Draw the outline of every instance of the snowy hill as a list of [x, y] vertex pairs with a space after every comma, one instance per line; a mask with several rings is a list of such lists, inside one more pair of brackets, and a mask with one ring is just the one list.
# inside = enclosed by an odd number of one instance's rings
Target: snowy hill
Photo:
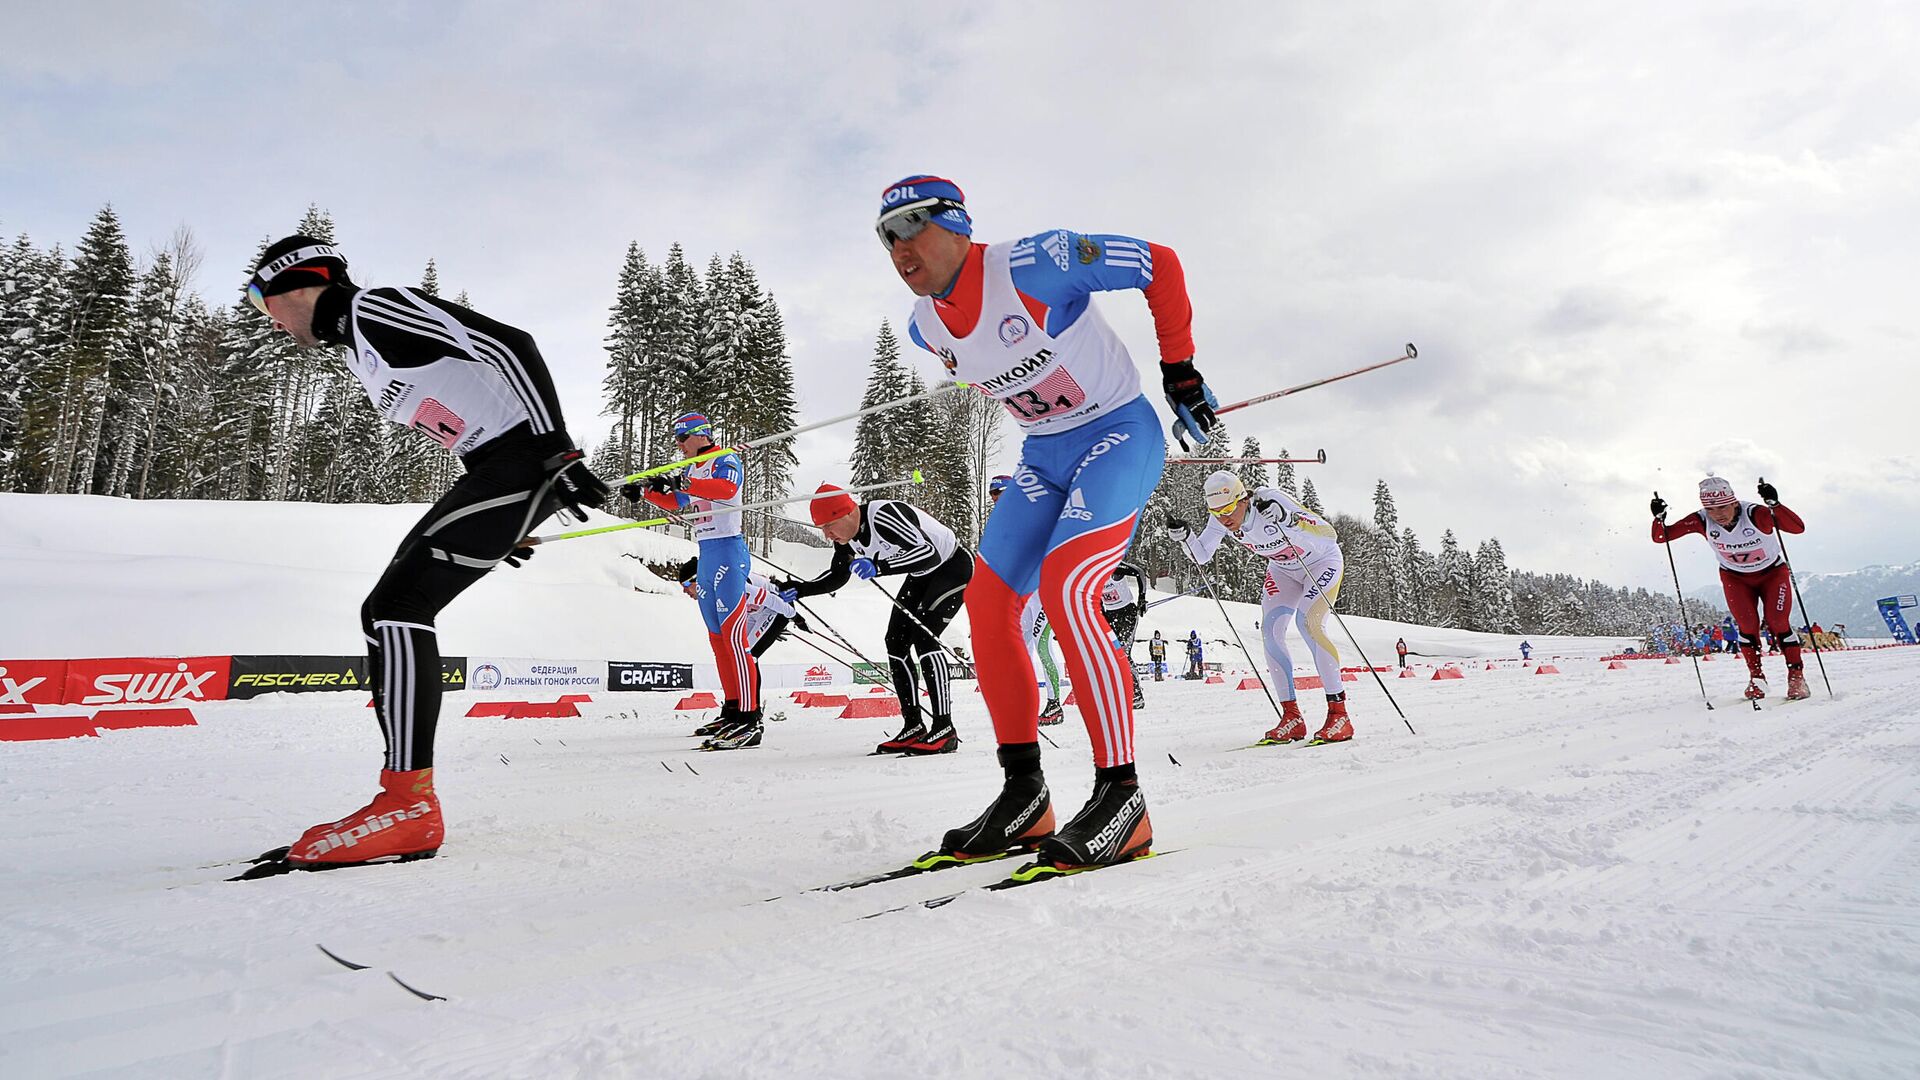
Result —
[[[7, 857], [0, 868], [0, 1075], [391, 1077], [1596, 1077], [1910, 1077], [1920, 1073], [1920, 648], [1829, 654], [1837, 698], [1745, 707], [1738, 663], [1701, 665], [1715, 710], [1703, 708], [1691, 665], [1564, 658], [1559, 675], [1477, 659], [1458, 680], [1431, 679], [1440, 658], [1509, 656], [1513, 640], [1350, 619], [1378, 663], [1401, 632], [1427, 659], [1391, 687], [1416, 736], [1370, 680], [1348, 684], [1357, 738], [1331, 747], [1247, 748], [1275, 717], [1261, 694], [1227, 683], [1148, 682], [1137, 747], [1159, 858], [1008, 892], [981, 892], [1014, 864], [1002, 861], [841, 892], [817, 888], [900, 866], [979, 811], [1000, 783], [989, 718], [971, 687], [957, 693], [958, 752], [915, 759], [867, 756], [883, 727], [777, 696], [764, 747], [701, 755], [671, 694], [599, 694], [571, 719], [445, 718], [435, 765], [449, 836], [435, 860], [228, 884], [230, 864], [363, 803], [379, 763], [379, 737], [361, 694], [282, 695], [195, 704], [198, 726], [103, 731], [99, 738], [0, 743]], [[0, 496], [1, 656], [263, 647], [350, 651], [357, 602], [413, 508], [127, 503], [101, 499]], [[528, 569], [500, 572], [448, 611], [446, 633], [465, 649], [692, 655], [693, 606], [622, 554], [684, 551], [679, 542], [632, 533], [543, 552]], [[1088, 735], [1072, 712], [1042, 748], [1057, 813], [1075, 812], [1092, 783]], [[867, 586], [820, 608], [859, 641], [875, 641], [888, 609]], [[1153, 609], [1148, 629], [1229, 637], [1212, 604], [1188, 597]], [[1595, 657], [1617, 642], [1534, 639], [1542, 654]]]
[[[425, 510], [424, 506], [245, 502], [136, 501], [101, 497], [0, 494], [0, 595], [7, 596], [8, 616], [0, 627], [0, 658], [278, 653], [353, 654], [361, 651], [357, 611], [402, 534]], [[694, 604], [646, 568], [642, 560], [676, 563], [694, 554], [692, 543], [646, 529], [544, 545], [528, 566], [499, 570], [451, 604], [439, 621], [443, 653], [698, 662], [711, 656]], [[1355, 617], [1346, 620], [1374, 663], [1391, 663], [1393, 640], [1404, 634], [1414, 652], [1442, 658], [1519, 657], [1517, 637], [1408, 626]], [[813, 606], [876, 659], [890, 605], [873, 587], [856, 585]], [[1183, 637], [1195, 627], [1218, 645], [1230, 637], [1214, 603], [1188, 596], [1150, 610], [1139, 633]], [[773, 561], [756, 567], [778, 577], [775, 566], [809, 576], [825, 567], [829, 549], [777, 542]], [[1617, 651], [1630, 639], [1540, 639], [1533, 640], [1541, 653], [1596, 655]], [[1257, 606], [1234, 604], [1236, 620], [1257, 654]], [[784, 642], [769, 656], [773, 661], [810, 662], [817, 654]], [[965, 643], [964, 613], [946, 639]], [[543, 534], [573, 528], [549, 521]], [[618, 521], [596, 513], [594, 526]]]

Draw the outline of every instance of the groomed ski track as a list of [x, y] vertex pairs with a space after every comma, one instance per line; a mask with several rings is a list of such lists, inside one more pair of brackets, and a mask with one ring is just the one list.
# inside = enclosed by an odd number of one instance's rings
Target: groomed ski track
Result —
[[[1408, 736], [1372, 686], [1352, 686], [1360, 735], [1352, 744], [1228, 752], [1271, 720], [1263, 698], [1216, 685], [1152, 683], [1139, 744], [1156, 832], [1179, 857], [861, 922], [859, 915], [1003, 876], [1010, 860], [843, 893], [768, 897], [904, 863], [982, 805], [996, 781], [983, 708], [962, 689], [963, 751], [917, 761], [863, 758], [879, 728], [790, 708], [763, 750], [697, 756], [664, 695], [602, 696], [576, 721], [447, 720], [439, 768], [451, 839], [437, 860], [233, 884], [200, 864], [247, 855], [365, 797], [372, 732], [358, 694], [202, 705], [199, 729], [116, 732], [101, 740], [14, 745], [6, 756], [9, 858], [0, 870], [0, 1070], [11, 1076], [988, 1076], [1909, 1076], [1920, 1061], [1920, 730], [1910, 652], [1829, 656], [1843, 699], [1707, 713], [1686, 667], [1563, 662], [1558, 678], [1514, 669], [1392, 684], [1423, 733]], [[1076, 810], [1091, 780], [1084, 732], [1069, 722], [1046, 753], [1058, 811]], [[387, 971], [449, 1002], [417, 1001], [386, 978]], [[371, 970], [350, 973], [314, 950], [316, 942]]]

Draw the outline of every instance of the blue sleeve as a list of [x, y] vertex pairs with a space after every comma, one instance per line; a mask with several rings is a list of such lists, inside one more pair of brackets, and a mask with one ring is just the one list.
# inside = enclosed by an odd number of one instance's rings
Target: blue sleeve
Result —
[[731, 481], [737, 485], [743, 483], [743, 467], [737, 454], [729, 453], [714, 460], [712, 478]]
[[1041, 233], [1016, 243], [1010, 254], [1010, 269], [1016, 289], [1049, 307], [1045, 330], [1054, 335], [1071, 326], [1085, 311], [1094, 292], [1145, 289], [1153, 283], [1150, 244], [1136, 238], [1114, 234], [1082, 234], [1063, 229]]

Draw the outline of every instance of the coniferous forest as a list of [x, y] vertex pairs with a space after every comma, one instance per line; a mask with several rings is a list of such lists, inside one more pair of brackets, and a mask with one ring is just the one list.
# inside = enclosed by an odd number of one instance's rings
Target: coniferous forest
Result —
[[[0, 490], [174, 499], [418, 502], [435, 498], [459, 472], [459, 462], [425, 437], [383, 422], [332, 350], [299, 350], [239, 293], [252, 266], [207, 269], [191, 231], [184, 229], [137, 257], [110, 205], [101, 209], [72, 249], [23, 236], [0, 245]], [[656, 263], [636, 244], [630, 245], [611, 289], [601, 418], [569, 417], [574, 436], [589, 443], [596, 471], [611, 479], [672, 457], [668, 421], [696, 407], [710, 415], [724, 444], [790, 429], [801, 421], [780, 309], [744, 255], [714, 256], [698, 271], [676, 243]], [[1348, 613], [1420, 624], [1504, 633], [1640, 635], [1678, 619], [1673, 598], [1566, 575], [1512, 569], [1497, 537], [1464, 543], [1448, 528], [1433, 551], [1399, 517], [1387, 482], [1376, 482], [1370, 516], [1359, 517], [1323, 506], [1312, 480], [1291, 466], [1237, 465], [1248, 487], [1279, 486], [1334, 522], [1347, 564], [1340, 608]], [[997, 404], [969, 390], [956, 390], [858, 422], [848, 479], [855, 485], [901, 479], [917, 468], [925, 483], [901, 492], [974, 543], [989, 508], [985, 487], [1003, 450], [1018, 438]], [[1170, 515], [1202, 523], [1204, 464], [1173, 464], [1150, 501], [1131, 559], [1153, 578], [1171, 578], [1180, 590], [1202, 590], [1201, 575], [1160, 526]], [[930, 388], [889, 322], [879, 325], [862, 408]], [[746, 499], [761, 502], [788, 494], [797, 462], [788, 443], [755, 450]], [[1222, 599], [1258, 602], [1262, 567], [1230, 553], [1206, 571]], [[1221, 437], [1199, 456], [1263, 457], [1258, 440]], [[328, 213], [313, 207], [290, 230], [333, 240], [336, 226]], [[756, 541], [799, 535], [772, 515], [752, 515], [748, 532]], [[415, 287], [441, 296], [437, 268], [429, 259]], [[1720, 611], [1690, 604], [1691, 621], [1718, 620]]]

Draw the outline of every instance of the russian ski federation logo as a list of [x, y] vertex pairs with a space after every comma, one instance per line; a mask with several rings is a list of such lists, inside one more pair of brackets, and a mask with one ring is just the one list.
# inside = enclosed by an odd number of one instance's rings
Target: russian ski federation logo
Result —
[[1060, 515], [1064, 519], [1084, 521], [1091, 521], [1093, 516], [1087, 508], [1082, 489], [1075, 487], [1070, 493], [1065, 507]]
[[999, 326], [998, 333], [1000, 340], [1007, 346], [1013, 346], [1024, 340], [1028, 336], [1031, 327], [1029, 322], [1023, 315], [1011, 314], [1004, 317]]

